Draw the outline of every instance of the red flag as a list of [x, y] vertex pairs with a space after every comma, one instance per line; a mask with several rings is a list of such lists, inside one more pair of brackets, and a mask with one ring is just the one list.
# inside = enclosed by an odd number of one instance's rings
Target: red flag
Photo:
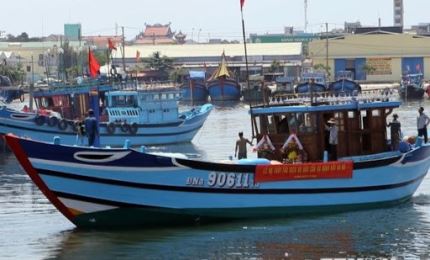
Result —
[[245, 0], [240, 0], [240, 4], [241, 10], [242, 10]]
[[136, 61], [138, 61], [140, 57], [140, 53], [139, 50], [136, 50]]
[[89, 68], [89, 72], [91, 77], [96, 77], [99, 73], [100, 66], [97, 60], [91, 50], [89, 48], [88, 60]]
[[111, 38], [108, 38], [108, 46], [109, 50], [117, 50], [117, 49], [113, 42], [112, 42]]

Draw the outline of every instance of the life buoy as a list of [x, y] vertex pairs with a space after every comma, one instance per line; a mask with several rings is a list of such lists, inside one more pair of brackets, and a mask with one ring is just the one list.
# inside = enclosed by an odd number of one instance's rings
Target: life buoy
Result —
[[135, 134], [136, 134], [138, 130], [138, 126], [137, 123], [132, 123], [130, 126], [130, 130], [129, 128], [130, 133], [134, 135]]
[[130, 125], [129, 125], [126, 123], [122, 123], [121, 126], [122, 127], [120, 127], [122, 132], [128, 132], [130, 129]]
[[49, 126], [52, 126], [50, 127], [57, 125], [59, 120], [58, 119], [57, 117], [53, 116], [51, 117], [49, 117], [48, 122], [47, 122]]
[[37, 115], [35, 118], [35, 122], [37, 126], [38, 125], [40, 126], [44, 124], [46, 120], [44, 116]]
[[68, 123], [67, 120], [63, 119], [58, 122], [58, 127], [60, 130], [64, 130], [68, 127]]
[[116, 129], [115, 123], [112, 122], [106, 125], [106, 129], [109, 134], [113, 134], [115, 131], [115, 127]]

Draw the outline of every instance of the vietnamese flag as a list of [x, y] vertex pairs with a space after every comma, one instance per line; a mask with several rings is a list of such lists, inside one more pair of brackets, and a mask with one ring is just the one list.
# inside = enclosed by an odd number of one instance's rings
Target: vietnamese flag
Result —
[[245, 0], [240, 0], [240, 4], [241, 10], [242, 10]]
[[89, 69], [90, 76], [94, 78], [95, 77], [99, 74], [100, 65], [99, 64], [97, 60], [91, 50], [89, 49], [88, 59]]

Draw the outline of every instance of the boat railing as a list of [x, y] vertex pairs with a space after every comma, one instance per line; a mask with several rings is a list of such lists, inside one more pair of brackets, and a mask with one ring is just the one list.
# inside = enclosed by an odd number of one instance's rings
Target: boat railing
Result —
[[321, 92], [298, 94], [299, 93], [291, 94], [283, 94], [275, 95], [270, 98], [268, 103], [259, 105], [309, 105], [332, 104], [330, 105], [339, 104], [343, 104], [355, 102], [361, 103], [394, 101], [398, 98], [393, 89], [381, 89], [363, 90], [360, 92]]

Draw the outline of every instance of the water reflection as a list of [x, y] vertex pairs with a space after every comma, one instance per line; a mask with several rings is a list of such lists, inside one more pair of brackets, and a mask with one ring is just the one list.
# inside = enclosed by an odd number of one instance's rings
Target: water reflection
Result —
[[393, 256], [409, 258], [419, 257], [423, 258], [430, 257], [428, 253], [430, 249], [430, 223], [420, 221], [427, 216], [416, 208], [422, 205], [416, 205], [413, 201], [397, 207], [329, 215], [310, 216], [276, 220], [246, 221], [181, 228], [115, 231], [110, 232], [102, 231], [86, 231], [74, 230], [66, 232], [57, 250], [49, 254], [61, 258], [72, 258], [86, 256], [90, 258], [102, 258], [108, 255], [112, 257], [131, 258], [201, 259], [250, 258], [279, 259], [288, 257], [292, 259], [317, 259], [323, 257], [389, 257]]

